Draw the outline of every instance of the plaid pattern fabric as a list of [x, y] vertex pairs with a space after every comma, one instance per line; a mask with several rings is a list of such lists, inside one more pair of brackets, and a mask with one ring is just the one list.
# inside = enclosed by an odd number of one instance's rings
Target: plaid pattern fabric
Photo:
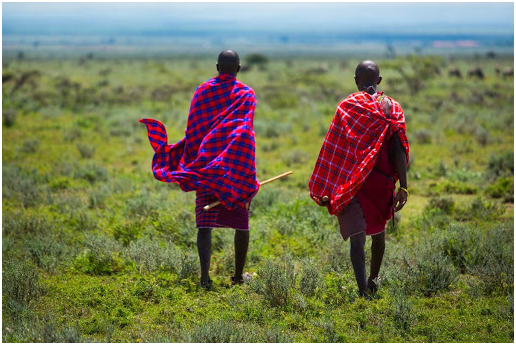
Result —
[[384, 93], [378, 93], [371, 95], [365, 92], [357, 92], [349, 96], [339, 104], [321, 149], [313, 172], [309, 181], [310, 194], [313, 200], [320, 205], [322, 196], [327, 196], [331, 199], [328, 208], [329, 213], [333, 215], [339, 214], [358, 192], [374, 166], [377, 155], [384, 141], [397, 131], [407, 156], [407, 164], [409, 157], [409, 148], [404, 115], [401, 107], [398, 102], [390, 98], [391, 106], [391, 113], [389, 117], [385, 115], [377, 99]]
[[245, 206], [257, 193], [259, 185], [256, 179], [255, 152], [255, 141], [253, 127], [253, 120], [256, 101], [254, 91], [230, 74], [221, 74], [198, 86], [191, 103], [185, 137], [175, 144], [167, 144], [167, 135], [165, 127], [159, 121], [151, 119], [140, 119], [147, 127], [149, 140], [155, 152], [152, 163], [152, 168], [155, 178], [160, 181], [177, 183], [183, 191], [196, 191], [207, 192], [216, 197], [226, 209], [230, 210]]

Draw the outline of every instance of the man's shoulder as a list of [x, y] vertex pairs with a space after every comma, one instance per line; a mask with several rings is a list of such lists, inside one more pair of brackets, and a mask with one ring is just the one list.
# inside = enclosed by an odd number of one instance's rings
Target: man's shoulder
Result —
[[241, 89], [254, 95], [255, 93], [255, 92], [251, 87], [237, 79], [236, 80], [236, 81], [238, 85]]

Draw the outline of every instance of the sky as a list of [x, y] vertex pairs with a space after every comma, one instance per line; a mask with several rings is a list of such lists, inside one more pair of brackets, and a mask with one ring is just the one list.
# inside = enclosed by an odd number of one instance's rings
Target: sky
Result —
[[2, 5], [2, 21], [3, 35], [18, 34], [89, 34], [122, 35], [157, 34], [165, 35], [179, 31], [206, 32], [214, 30], [274, 32], [384, 32], [437, 33], [492, 33], [509, 34], [514, 32], [514, 2], [498, 3], [451, 3], [447, 2], [429, 3], [411, 2], [395, 3], [350, 2], [346, 3], [245, 3], [241, 2], [225, 3], [36, 3], [4, 3]]

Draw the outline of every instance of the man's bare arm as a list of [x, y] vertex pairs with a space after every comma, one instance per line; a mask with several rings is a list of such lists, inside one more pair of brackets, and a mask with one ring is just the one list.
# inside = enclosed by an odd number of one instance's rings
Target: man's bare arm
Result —
[[[405, 152], [400, 140], [399, 136], [396, 132], [393, 138], [393, 159], [394, 167], [398, 175], [401, 188], [407, 189], [407, 177], [406, 170], [407, 164]], [[405, 190], [401, 189], [396, 193], [394, 202], [395, 210], [396, 212], [402, 209], [407, 201], [408, 194]]]

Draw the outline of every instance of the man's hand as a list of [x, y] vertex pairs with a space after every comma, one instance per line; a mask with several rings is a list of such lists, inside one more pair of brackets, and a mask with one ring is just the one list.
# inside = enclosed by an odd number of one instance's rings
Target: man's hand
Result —
[[403, 208], [407, 201], [407, 196], [408, 198], [407, 192], [401, 189], [397, 191], [397, 193], [394, 200], [395, 212], [397, 212]]
[[328, 196], [323, 196], [320, 201], [321, 201], [319, 205], [321, 206], [325, 206], [329, 203], [329, 199]]

